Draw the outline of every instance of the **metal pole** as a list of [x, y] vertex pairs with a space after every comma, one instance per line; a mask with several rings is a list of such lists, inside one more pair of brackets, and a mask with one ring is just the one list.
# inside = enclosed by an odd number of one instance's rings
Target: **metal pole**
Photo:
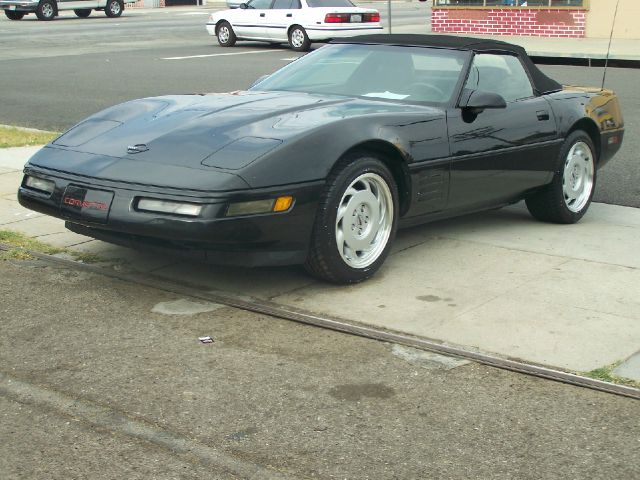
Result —
[[389, 32], [391, 35], [392, 31], [392, 15], [391, 4], [391, 0], [388, 0], [388, 26]]

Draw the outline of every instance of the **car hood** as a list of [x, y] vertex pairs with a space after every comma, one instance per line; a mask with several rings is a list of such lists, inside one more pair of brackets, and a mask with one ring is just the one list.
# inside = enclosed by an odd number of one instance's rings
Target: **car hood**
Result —
[[[150, 169], [164, 165], [205, 170], [217, 169], [240, 174], [242, 169], [268, 153], [313, 130], [357, 116], [372, 115], [406, 114], [414, 110], [424, 115], [426, 110], [433, 110], [434, 116], [442, 113], [436, 109], [378, 100], [288, 92], [266, 92], [252, 91], [224, 94], [169, 96], [140, 99], [115, 106], [94, 115], [75, 126], [47, 147], [81, 153], [88, 159], [94, 157], [119, 159], [120, 166], [132, 165], [130, 169], [124, 168], [123, 173], [127, 181], [143, 181], [127, 177], [132, 171], [145, 171], [144, 164]], [[88, 160], [80, 164], [73, 164], [73, 173], [90, 176], [100, 176], [97, 161], [94, 167]], [[47, 160], [59, 156], [36, 155], [31, 163], [47, 168], [66, 170], [57, 160]]]

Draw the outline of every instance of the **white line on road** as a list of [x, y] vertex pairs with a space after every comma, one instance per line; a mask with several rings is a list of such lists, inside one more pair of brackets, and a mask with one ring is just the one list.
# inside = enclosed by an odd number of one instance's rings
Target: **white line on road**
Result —
[[161, 58], [164, 60], [179, 60], [197, 58], [202, 58], [222, 56], [228, 56], [248, 54], [255, 54], [273, 52], [280, 51], [282, 50], [268, 49], [270, 50], [247, 51], [228, 53], [209, 54], [188, 56], [177, 57], [173, 57]]

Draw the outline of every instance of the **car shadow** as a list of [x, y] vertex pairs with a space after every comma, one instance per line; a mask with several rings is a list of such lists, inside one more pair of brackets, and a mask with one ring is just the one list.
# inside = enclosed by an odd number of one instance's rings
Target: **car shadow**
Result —
[[[313, 285], [317, 288], [329, 290], [352, 287], [337, 286], [317, 280], [308, 275], [302, 266], [245, 268], [213, 265], [182, 257], [135, 250], [108, 244], [95, 240], [83, 245], [81, 250], [94, 254], [119, 268], [123, 268], [140, 274], [152, 276], [200, 289], [221, 291], [266, 299], [272, 299]], [[521, 205], [508, 208], [450, 219], [400, 230], [397, 234], [395, 242], [382, 270], [366, 283], [383, 276], [384, 271], [392, 269], [398, 273], [394, 265], [397, 257], [411, 255], [412, 248], [417, 255], [432, 243], [440, 243], [444, 237], [464, 241], [469, 238], [486, 238], [489, 243], [494, 236], [516, 237], [523, 225], [534, 228], [542, 224], [533, 220]], [[415, 260], [416, 266], [420, 261], [419, 255]]]

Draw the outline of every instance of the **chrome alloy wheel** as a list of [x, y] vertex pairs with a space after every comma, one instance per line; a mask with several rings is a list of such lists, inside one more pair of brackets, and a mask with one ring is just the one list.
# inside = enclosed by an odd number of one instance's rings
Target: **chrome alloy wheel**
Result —
[[120, 14], [121, 8], [120, 3], [116, 1], [112, 1], [109, 5], [109, 9], [111, 14], [114, 16], [118, 16]]
[[304, 32], [300, 29], [299, 28], [295, 28], [291, 33], [291, 45], [295, 48], [301, 48], [303, 45], [305, 41], [305, 36]]
[[573, 145], [568, 154], [564, 164], [563, 181], [563, 191], [565, 203], [568, 209], [572, 212], [576, 213], [581, 211], [587, 204], [590, 198], [594, 184], [594, 163], [593, 154], [589, 146], [583, 142], [578, 142]]
[[43, 4], [42, 7], [41, 12], [42, 10], [42, 15], [47, 18], [50, 18], [54, 16], [54, 8], [52, 3], [48, 3]]
[[337, 248], [344, 262], [350, 267], [358, 269], [366, 268], [376, 261], [384, 251], [389, 239], [392, 229], [394, 215], [393, 198], [388, 185], [382, 177], [374, 173], [365, 173], [356, 178], [348, 187], [342, 197], [338, 207], [335, 230]]
[[228, 42], [230, 37], [230, 33], [229, 28], [225, 25], [220, 26], [220, 27], [218, 31], [218, 39], [220, 43], [224, 44]]

